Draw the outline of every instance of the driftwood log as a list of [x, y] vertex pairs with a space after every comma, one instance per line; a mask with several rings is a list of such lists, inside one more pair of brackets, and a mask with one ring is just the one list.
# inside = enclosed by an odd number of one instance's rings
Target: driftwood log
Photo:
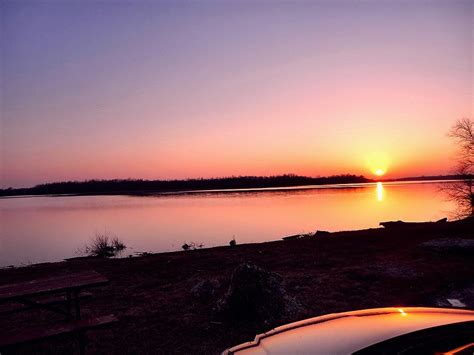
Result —
[[423, 227], [436, 226], [447, 222], [447, 218], [444, 218], [434, 222], [404, 222], [400, 220], [398, 221], [394, 221], [380, 222], [380, 225], [386, 228], [402, 228], [419, 227]]

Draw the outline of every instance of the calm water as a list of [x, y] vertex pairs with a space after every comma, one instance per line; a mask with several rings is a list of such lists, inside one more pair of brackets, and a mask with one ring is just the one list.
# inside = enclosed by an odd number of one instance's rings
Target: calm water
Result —
[[445, 200], [436, 183], [390, 183], [386, 184], [361, 184], [342, 187], [280, 190], [262, 190], [246, 192], [184, 194], [141, 197], [127, 196], [35, 197], [0, 199], [0, 266], [26, 264], [49, 261], [55, 261], [74, 256], [98, 232], [107, 231], [118, 236], [129, 246], [124, 255], [147, 251], [157, 252], [179, 250], [184, 242], [201, 242], [207, 247], [225, 245], [235, 236], [238, 243], [258, 242], [276, 240], [286, 235], [319, 230], [335, 231], [361, 228], [376, 227], [380, 221], [401, 219], [409, 221], [434, 220], [447, 216], [454, 206]]

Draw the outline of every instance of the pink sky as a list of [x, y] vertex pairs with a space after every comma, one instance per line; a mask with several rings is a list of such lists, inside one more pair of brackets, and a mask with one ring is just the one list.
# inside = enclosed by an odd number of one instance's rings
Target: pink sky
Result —
[[473, 1], [459, 1], [209, 2], [67, 2], [3, 1], [0, 5], [3, 16], [1, 26], [2, 79], [1, 134], [1, 187], [30, 186], [42, 182], [99, 178], [176, 178], [295, 173], [314, 176], [347, 173], [370, 175], [374, 169], [381, 167], [392, 177], [450, 173], [454, 148], [446, 134], [456, 119], [473, 116]]

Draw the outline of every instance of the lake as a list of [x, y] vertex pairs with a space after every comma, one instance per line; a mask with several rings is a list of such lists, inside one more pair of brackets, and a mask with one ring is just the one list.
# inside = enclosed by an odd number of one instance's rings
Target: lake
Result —
[[247, 243], [277, 240], [283, 236], [320, 230], [336, 231], [377, 227], [379, 222], [389, 220], [422, 221], [439, 219], [450, 215], [454, 207], [439, 190], [441, 183], [428, 182], [418, 183], [403, 182], [399, 183], [388, 183], [321, 186], [275, 189], [233, 190], [229, 192], [210, 192], [167, 194], [148, 196], [68, 196], [0, 198], [0, 266], [20, 265], [61, 260], [79, 255], [81, 249], [96, 233], [105, 231], [120, 238], [128, 247], [122, 256], [143, 252], [159, 252], [180, 250], [184, 242], [203, 243], [205, 247], [225, 245], [234, 237], [238, 243]]

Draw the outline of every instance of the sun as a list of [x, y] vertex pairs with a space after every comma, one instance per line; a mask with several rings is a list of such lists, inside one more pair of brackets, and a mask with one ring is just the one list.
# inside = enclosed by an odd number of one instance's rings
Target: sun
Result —
[[390, 160], [388, 156], [385, 152], [379, 152], [373, 152], [372, 153], [367, 155], [366, 160], [366, 164], [368, 169], [375, 175], [379, 177], [382, 176], [386, 174], [390, 164]]

